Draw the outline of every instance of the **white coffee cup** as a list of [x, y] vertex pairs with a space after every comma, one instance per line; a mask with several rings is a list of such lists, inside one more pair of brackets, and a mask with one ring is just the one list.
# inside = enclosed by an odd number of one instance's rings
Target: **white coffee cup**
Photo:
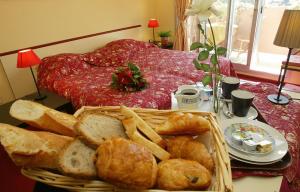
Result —
[[184, 86], [180, 86], [176, 92], [175, 97], [177, 100], [178, 105], [179, 109], [197, 109], [199, 104], [200, 100], [201, 91], [194, 86], [192, 85], [182, 85]]

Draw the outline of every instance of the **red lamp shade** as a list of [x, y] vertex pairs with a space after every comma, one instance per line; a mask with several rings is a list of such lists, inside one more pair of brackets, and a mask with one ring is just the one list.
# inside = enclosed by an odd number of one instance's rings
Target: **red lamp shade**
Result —
[[159, 27], [159, 24], [157, 20], [155, 19], [150, 19], [148, 23], [148, 27], [150, 28], [154, 28]]
[[34, 65], [40, 64], [41, 61], [39, 57], [35, 54], [33, 50], [29, 49], [24, 50], [18, 52], [17, 64], [17, 68], [23, 68], [30, 67]]

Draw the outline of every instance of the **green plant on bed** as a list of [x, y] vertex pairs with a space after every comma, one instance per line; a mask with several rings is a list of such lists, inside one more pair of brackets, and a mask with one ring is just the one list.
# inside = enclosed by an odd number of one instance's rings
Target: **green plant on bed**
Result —
[[129, 62], [127, 67], [119, 67], [112, 75], [112, 82], [111, 84], [112, 88], [117, 89], [121, 91], [125, 91], [130, 92], [138, 91], [142, 90], [146, 88], [148, 84], [146, 80], [147, 79], [144, 79], [142, 74], [138, 66], [134, 65], [133, 63]]

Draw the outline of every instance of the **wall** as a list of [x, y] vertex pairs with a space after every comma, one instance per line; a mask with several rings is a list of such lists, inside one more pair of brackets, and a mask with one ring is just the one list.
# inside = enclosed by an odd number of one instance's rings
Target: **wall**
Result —
[[[64, 52], [86, 52], [103, 45], [111, 40], [125, 38], [132, 38], [140, 40], [148, 40], [151, 36], [151, 31], [147, 27], [147, 22], [149, 18], [154, 18], [158, 13], [158, 18], [162, 18], [162, 26], [170, 21], [162, 16], [164, 15], [155, 11], [155, 6], [166, 5], [172, 4], [172, 0], [157, 1], [151, 0], [85, 0], [0, 0], [0, 6], [1, 10], [0, 15], [1, 29], [0, 42], [0, 52], [8, 51], [59, 40], [103, 31], [118, 28], [141, 24], [141, 28], [125, 31], [79, 41], [35, 50], [38, 55], [42, 58], [51, 55]], [[16, 69], [16, 55], [11, 55], [0, 58], [9, 81], [13, 90], [13, 94], [9, 86], [7, 79], [2, 67], [0, 67], [0, 102], [6, 102], [14, 98], [14, 93], [17, 98], [36, 91], [33, 82], [29, 69]], [[167, 9], [169, 14], [169, 10], [173, 7]]]
[[[155, 14], [160, 24], [160, 27], [156, 29], [157, 32], [162, 31], [171, 31], [172, 35], [171, 39], [174, 39], [175, 29], [175, 4], [174, 0], [156, 0], [155, 3]], [[157, 33], [156, 34], [157, 36]]]

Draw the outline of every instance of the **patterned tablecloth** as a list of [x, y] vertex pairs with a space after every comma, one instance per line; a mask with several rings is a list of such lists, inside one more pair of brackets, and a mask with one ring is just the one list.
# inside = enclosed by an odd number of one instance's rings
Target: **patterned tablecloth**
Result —
[[292, 157], [292, 165], [283, 171], [241, 171], [233, 170], [233, 178], [238, 178], [244, 176], [252, 175], [263, 176], [267, 176], [284, 175], [281, 187], [281, 191], [300, 191], [300, 161], [299, 157], [300, 125], [300, 103], [294, 101], [290, 101], [288, 105], [276, 105], [272, 103], [267, 99], [267, 95], [277, 93], [278, 89], [275, 85], [267, 83], [261, 83], [255, 84], [248, 83], [241, 85], [241, 89], [249, 90], [255, 94], [255, 98], [253, 104], [259, 112], [264, 121], [284, 135], [288, 143], [289, 147], [289, 151]]

